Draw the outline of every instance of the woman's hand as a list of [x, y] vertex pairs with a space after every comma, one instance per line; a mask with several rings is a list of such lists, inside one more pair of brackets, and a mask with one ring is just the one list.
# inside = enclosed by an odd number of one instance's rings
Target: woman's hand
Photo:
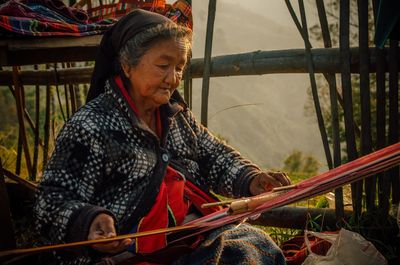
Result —
[[266, 192], [271, 191], [273, 188], [277, 187], [286, 186], [291, 184], [290, 178], [283, 172], [275, 171], [277, 172], [271, 171], [267, 171], [265, 172], [261, 172], [255, 177], [253, 179], [250, 184], [249, 188], [252, 195], [257, 195]]
[[[114, 219], [110, 215], [102, 213], [96, 216], [92, 222], [89, 231], [88, 240], [107, 238], [115, 237], [116, 233], [114, 223]], [[108, 243], [96, 244], [91, 247], [96, 250], [101, 252], [112, 253], [112, 254], [120, 252], [127, 248], [133, 241], [130, 239], [125, 239], [121, 240]]]

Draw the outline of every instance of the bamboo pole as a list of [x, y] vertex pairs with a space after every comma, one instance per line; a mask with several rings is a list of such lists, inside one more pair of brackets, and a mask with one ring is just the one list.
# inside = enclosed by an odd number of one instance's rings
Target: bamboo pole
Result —
[[[399, 142], [399, 122], [400, 118], [399, 111], [399, 67], [395, 60], [399, 55], [399, 41], [395, 40], [390, 40], [389, 59], [390, 57], [389, 66], [389, 128], [388, 143], [391, 144]], [[399, 167], [395, 167], [389, 171], [390, 176], [391, 180], [392, 194], [392, 205], [397, 206], [400, 201], [400, 176]]]
[[[68, 85], [64, 84], [64, 94], [65, 98], [66, 112], [67, 119], [69, 119], [70, 115], [71, 115], [70, 110], [69, 104], [70, 106], [68, 95], [68, 91], [67, 86]], [[64, 63], [62, 63], [62, 69], [65, 69], [66, 68], [66, 64]]]
[[19, 176], [4, 168], [1, 168], [0, 170], [0, 174], [2, 174], [8, 178], [14, 181], [23, 186], [31, 191], [35, 192], [37, 189], [37, 185], [33, 182], [27, 180]]
[[15, 91], [15, 96], [19, 126], [20, 133], [23, 152], [25, 157], [26, 167], [28, 172], [28, 176], [30, 176], [32, 172], [32, 169], [30, 155], [28, 145], [28, 141], [27, 139], [25, 126], [23, 110], [24, 109], [23, 96], [23, 89], [19, 82], [18, 77], [18, 73], [19, 71], [17, 66], [13, 66], [13, 75]]
[[70, 97], [71, 105], [71, 114], [75, 113], [77, 109], [76, 103], [76, 99], [74, 86], [75, 85], [71, 84], [69, 85], [68, 85]]
[[[290, 49], [288, 50], [264, 51], [259, 51], [237, 54], [218, 56], [212, 57], [211, 62], [210, 77], [234, 76], [245, 75], [254, 75], [292, 73], [308, 73], [306, 53], [304, 49]], [[327, 73], [340, 73], [340, 52], [338, 48], [313, 48], [311, 51], [313, 59], [315, 73], [323, 73], [325, 77]], [[88, 66], [84, 67], [71, 67], [64, 69], [58, 69], [58, 84], [83, 84], [90, 83], [93, 67]], [[21, 84], [26, 85], [54, 85], [54, 69], [38, 70], [27, 70], [21, 71], [20, 76]], [[204, 71], [204, 59], [200, 58], [193, 58], [190, 63], [191, 78], [201, 78]], [[359, 52], [357, 47], [350, 48], [351, 64], [350, 69], [351, 73], [359, 73]], [[12, 71], [4, 70], [0, 72], [0, 85], [12, 85]], [[369, 72], [376, 72], [376, 49], [369, 48], [370, 59]], [[342, 100], [339, 96], [338, 100], [342, 105]], [[400, 58], [397, 58], [397, 62], [400, 63]]]
[[[360, 80], [360, 92], [361, 114], [361, 153], [363, 156], [372, 152], [372, 143], [371, 120], [371, 105], [369, 69], [368, 70], [369, 62], [369, 50], [368, 13], [368, 0], [358, 0], [359, 40], [360, 66], [359, 70]], [[376, 177], [371, 177], [365, 180], [366, 204], [367, 211], [375, 208], [376, 190]]]
[[192, 82], [190, 66], [190, 57], [189, 59], [189, 63], [188, 61], [187, 66], [184, 77], [184, 97], [185, 101], [188, 105], [189, 108], [192, 108]]
[[76, 84], [77, 85], [73, 85], [73, 87], [75, 98], [75, 105], [76, 105], [75, 109], [77, 109], [81, 107], [84, 103], [84, 98], [83, 100], [82, 94], [80, 89], [80, 85]]
[[211, 67], [211, 57], [212, 49], [213, 35], [214, 25], [216, 10], [216, 0], [209, 0], [208, 13], [207, 25], [206, 38], [205, 48], [204, 63], [203, 80], [202, 87], [201, 112], [201, 123], [205, 126], [207, 126], [208, 120], [208, 109], [209, 87]]
[[[47, 164], [48, 159], [49, 147], [50, 127], [50, 120], [51, 116], [50, 103], [51, 92], [51, 88], [50, 86], [46, 86], [46, 92], [45, 115], [44, 134], [43, 159], [42, 170], [43, 172]], [[45, 67], [48, 68], [48, 65]]]
[[[357, 153], [354, 129], [352, 98], [352, 90], [350, 70], [350, 52], [349, 48], [350, 44], [349, 39], [350, 8], [349, 0], [342, 0], [340, 3], [340, 38], [339, 43], [340, 49], [341, 71], [341, 76], [343, 93], [344, 107], [345, 130], [346, 140], [346, 145], [348, 160], [351, 161], [357, 158], [358, 154]], [[359, 182], [351, 185], [352, 189], [352, 200], [355, 220], [357, 221], [361, 213], [361, 196], [362, 188]]]
[[[184, 77], [184, 97], [185, 101], [190, 109], [192, 108], [192, 81], [190, 63], [191, 65], [191, 55], [189, 59], [188, 57], [188, 60]], [[186, 0], [187, 3], [191, 6], [192, 6], [192, 1], [190, 0]]]
[[[269, 210], [261, 214], [257, 219], [253, 220], [249, 220], [250, 223], [256, 225], [268, 226], [284, 228], [299, 229], [303, 230], [311, 220], [312, 220], [320, 225], [323, 231], [334, 231], [340, 228], [340, 224], [338, 220], [334, 209], [324, 208], [316, 208], [298, 207], [285, 206]], [[348, 222], [352, 213], [351, 211], [343, 211], [343, 217], [339, 221], [343, 221]]]
[[[332, 135], [333, 155], [333, 167], [337, 167], [341, 165], [341, 159], [340, 136], [339, 122], [338, 101], [338, 96], [336, 79], [335, 75], [331, 73], [327, 73], [326, 78], [328, 83], [330, 96], [331, 116]], [[332, 43], [329, 31], [328, 21], [327, 20], [325, 8], [323, 0], [316, 0], [318, 14], [325, 49], [326, 48], [332, 48]], [[335, 209], [337, 220], [341, 220], [344, 215], [343, 192], [342, 186], [334, 191], [335, 195]]]
[[[376, 144], [377, 150], [381, 149], [387, 146], [386, 125], [386, 76], [385, 69], [387, 69], [386, 54], [386, 50], [375, 47], [376, 55]], [[384, 213], [388, 214], [389, 208], [390, 180], [389, 182], [385, 172], [383, 172], [378, 175], [378, 191], [379, 207]], [[378, 5], [377, 0], [375, 0], [371, 3], [373, 3], [374, 16], [375, 24], [377, 17], [377, 11]]]
[[89, 246], [97, 244], [108, 243], [117, 241], [125, 239], [132, 239], [140, 237], [166, 233], [182, 231], [194, 229], [200, 227], [195, 225], [186, 225], [184, 226], [172, 227], [168, 228], [164, 228], [148, 231], [140, 232], [132, 234], [127, 234], [113, 237], [83, 241], [69, 243], [54, 245], [50, 245], [31, 248], [21, 249], [17, 249], [2, 251], [0, 253], [0, 258], [15, 255], [30, 254], [43, 252], [62, 249]]
[[16, 166], [15, 172], [19, 175], [21, 170], [22, 152], [22, 135], [20, 129], [18, 129], [18, 138], [17, 149]]
[[[39, 149], [40, 129], [39, 131], [40, 121], [40, 88], [37, 84], [35, 87], [35, 121], [34, 142], [33, 163], [33, 168], [32, 177], [30, 180], [34, 181], [36, 180], [38, 165]], [[34, 66], [35, 70], [37, 70], [39, 66], [35, 65]]]
[[62, 117], [64, 122], [66, 121], [66, 115], [64, 114], [64, 110], [62, 105], [61, 98], [60, 94], [59, 87], [57, 68], [57, 63], [54, 63], [54, 73], [55, 73], [54, 77], [55, 81], [56, 93], [58, 101], [59, 108], [61, 112]]

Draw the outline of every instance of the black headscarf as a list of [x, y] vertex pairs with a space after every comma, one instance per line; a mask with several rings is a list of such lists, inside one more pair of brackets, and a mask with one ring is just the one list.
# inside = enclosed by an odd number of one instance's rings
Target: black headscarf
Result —
[[159, 14], [139, 9], [137, 9], [122, 18], [111, 28], [106, 32], [104, 34], [97, 52], [90, 88], [87, 97], [87, 102], [88, 102], [104, 92], [104, 85], [106, 80], [113, 75], [117, 74], [115, 71], [114, 66], [117, 64], [119, 51], [126, 43], [126, 42], [137, 34], [149, 28], [160, 24], [169, 23], [173, 23], [171, 20]]

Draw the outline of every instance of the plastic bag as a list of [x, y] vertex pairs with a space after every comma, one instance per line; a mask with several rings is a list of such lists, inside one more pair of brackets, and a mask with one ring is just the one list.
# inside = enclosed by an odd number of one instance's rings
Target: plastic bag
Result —
[[[302, 265], [386, 265], [387, 263], [386, 259], [378, 251], [372, 243], [364, 239], [360, 234], [343, 229], [341, 229], [338, 234], [329, 234], [307, 231], [305, 233], [305, 240], [310, 254], [306, 258]], [[326, 240], [332, 243], [332, 245], [325, 256], [321, 256], [316, 254], [311, 251], [308, 239], [307, 234], [315, 236]]]

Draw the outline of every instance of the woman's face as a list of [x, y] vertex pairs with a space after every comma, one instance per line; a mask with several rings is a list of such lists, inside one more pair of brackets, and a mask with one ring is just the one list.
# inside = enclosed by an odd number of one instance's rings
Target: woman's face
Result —
[[168, 102], [173, 92], [179, 85], [182, 78], [183, 71], [187, 58], [187, 46], [184, 39], [172, 40], [164, 40], [157, 43], [145, 53], [136, 66], [132, 67], [123, 64], [123, 69], [126, 76], [130, 81], [131, 85], [131, 91], [129, 91], [135, 102], [140, 107], [150, 108], [157, 107]]

